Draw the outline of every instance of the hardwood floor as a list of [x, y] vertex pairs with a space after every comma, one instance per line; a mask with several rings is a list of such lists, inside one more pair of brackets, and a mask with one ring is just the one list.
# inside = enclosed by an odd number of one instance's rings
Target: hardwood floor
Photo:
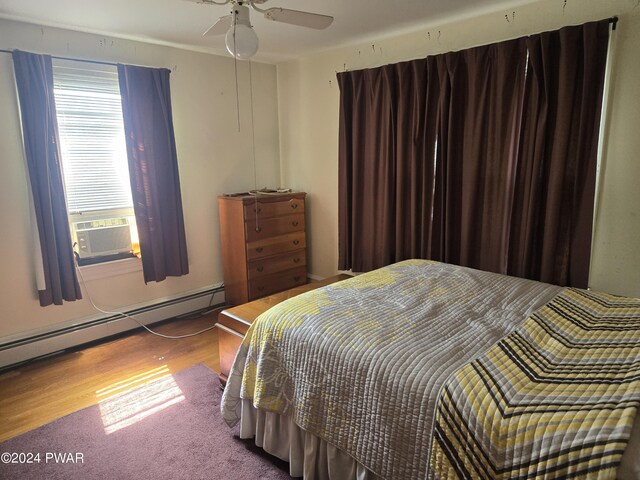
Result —
[[[19, 435], [66, 415], [97, 403], [106, 392], [121, 391], [129, 385], [147, 381], [160, 374], [173, 373], [201, 363], [219, 373], [217, 328], [196, 336], [178, 340], [171, 340], [155, 336], [145, 331], [137, 331], [125, 337], [77, 351], [34, 362], [0, 374], [0, 442]], [[151, 328], [165, 334], [178, 335], [194, 332], [213, 325], [216, 321], [217, 311], [194, 320], [178, 320]]]

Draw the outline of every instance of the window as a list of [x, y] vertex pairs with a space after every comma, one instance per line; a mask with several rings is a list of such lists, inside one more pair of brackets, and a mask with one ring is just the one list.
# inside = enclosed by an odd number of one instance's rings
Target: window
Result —
[[60, 145], [69, 219], [75, 249], [79, 254], [81, 264], [95, 263], [132, 256], [132, 251], [136, 250], [138, 241], [130, 187], [121, 102], [117, 70], [115, 66], [93, 64], [64, 60], [53, 60], [54, 93], [59, 131]]

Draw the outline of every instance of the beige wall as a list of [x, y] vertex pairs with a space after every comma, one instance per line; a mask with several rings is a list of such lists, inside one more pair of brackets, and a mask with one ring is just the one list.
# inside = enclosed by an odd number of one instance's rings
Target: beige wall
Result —
[[[25, 50], [64, 56], [171, 68], [172, 104], [191, 274], [157, 283], [144, 284], [141, 271], [88, 281], [88, 287], [97, 303], [104, 308], [115, 309], [175, 296], [209, 287], [223, 281], [219, 242], [216, 195], [220, 193], [244, 190], [254, 187], [248, 64], [239, 62], [241, 131], [238, 133], [233, 59], [226, 57], [209, 55], [149, 44], [0, 20], [0, 48]], [[77, 323], [95, 314], [86, 300], [41, 308], [36, 300], [33, 264], [30, 254], [29, 200], [25, 173], [14, 79], [10, 54], [0, 53], [0, 204], [0, 251], [4, 254], [0, 272], [0, 343], [56, 327]], [[280, 177], [276, 74], [276, 66], [254, 63], [252, 67], [257, 175], [258, 186], [277, 186]]]
[[563, 12], [563, 1], [541, 0], [532, 4], [471, 19], [431, 26], [420, 31], [320, 53], [278, 65], [278, 79], [282, 184], [307, 191], [309, 196], [310, 273], [323, 277], [337, 273], [337, 172], [339, 91], [336, 82], [336, 71], [367, 68], [470, 47], [617, 15], [621, 18], [615, 36], [608, 130], [603, 159], [604, 171], [593, 252], [591, 283], [592, 288], [609, 292], [640, 297], [640, 162], [638, 156], [640, 149], [640, 65], [637, 58], [640, 47], [640, 8], [633, 8], [637, 2], [628, 0], [569, 0]]
[[[599, 199], [592, 266], [592, 288], [640, 297], [640, 187], [640, 162], [637, 154], [640, 150], [640, 64], [636, 61], [640, 46], [640, 11], [631, 0], [569, 0], [563, 15], [561, 1], [545, 0], [515, 9], [515, 15], [502, 11], [472, 19], [432, 26], [419, 32], [372, 41], [361, 45], [315, 54], [276, 67], [259, 63], [252, 65], [257, 174], [257, 186], [288, 186], [308, 192], [308, 231], [310, 246], [310, 273], [324, 277], [337, 272], [337, 154], [339, 93], [335, 78], [336, 71], [371, 67], [515, 37], [618, 14], [621, 20], [615, 35], [607, 133], [604, 146], [602, 187]], [[237, 131], [233, 59], [149, 44], [0, 20], [0, 47], [92, 59], [171, 68], [173, 106], [191, 274], [144, 286], [141, 271], [87, 281], [90, 291], [99, 305], [113, 309], [176, 296], [223, 282], [219, 248], [216, 197], [217, 193], [244, 190], [254, 186], [248, 63], [239, 63], [241, 132]], [[0, 342], [83, 321], [95, 314], [86, 300], [41, 309], [36, 300], [30, 237], [28, 197], [11, 60], [8, 54], [0, 54], [0, 234], [3, 262], [0, 271]]]

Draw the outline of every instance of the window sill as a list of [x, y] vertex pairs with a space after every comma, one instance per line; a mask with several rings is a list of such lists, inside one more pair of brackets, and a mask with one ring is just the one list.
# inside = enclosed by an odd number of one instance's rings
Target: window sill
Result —
[[89, 265], [79, 266], [83, 279], [87, 281], [106, 278], [135, 272], [142, 271], [142, 264], [140, 259], [136, 257]]

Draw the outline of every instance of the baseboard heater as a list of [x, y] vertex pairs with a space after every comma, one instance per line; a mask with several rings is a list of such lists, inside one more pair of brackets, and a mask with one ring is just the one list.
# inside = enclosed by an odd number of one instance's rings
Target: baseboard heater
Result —
[[[79, 322], [72, 325], [52, 330], [0, 344], [0, 371], [15, 367], [19, 364], [46, 356], [102, 339], [133, 329], [141, 327], [131, 319], [118, 314], [112, 315]], [[134, 316], [140, 322], [149, 325], [172, 318], [183, 316], [224, 303], [224, 287], [216, 287], [175, 298], [157, 302], [152, 304], [124, 311], [128, 315]]]

